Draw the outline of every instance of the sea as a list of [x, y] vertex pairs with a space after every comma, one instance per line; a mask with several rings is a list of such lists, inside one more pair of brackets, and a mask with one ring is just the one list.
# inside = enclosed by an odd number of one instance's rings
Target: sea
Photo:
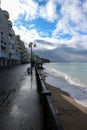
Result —
[[87, 63], [63, 63], [52, 62], [44, 64], [44, 73], [45, 73], [47, 77], [46, 76], [46, 81], [47, 83], [56, 87], [70, 94], [70, 95], [75, 101], [84, 106], [87, 107]]

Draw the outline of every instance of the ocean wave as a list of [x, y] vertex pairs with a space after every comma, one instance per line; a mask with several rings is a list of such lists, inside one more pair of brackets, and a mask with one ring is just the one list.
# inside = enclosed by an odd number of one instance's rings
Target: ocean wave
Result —
[[62, 72], [50, 66], [51, 67], [47, 66], [46, 65], [46, 69], [44, 71], [47, 76], [46, 78], [46, 82], [53, 86], [54, 86], [61, 89], [61, 90], [65, 91], [70, 94], [73, 99], [74, 97], [74, 100], [82, 105], [87, 107], [87, 101], [86, 103], [87, 99], [87, 87], [86, 83], [85, 83], [81, 81], [76, 77], [72, 75], [68, 74], [64, 72]]
[[84, 82], [83, 82], [76, 77], [66, 73], [62, 72], [59, 71], [51, 67], [48, 68], [47, 66], [46, 71], [47, 72], [52, 75], [55, 76], [61, 77], [68, 81], [69, 84], [77, 86], [86, 87], [87, 89], [87, 84]]

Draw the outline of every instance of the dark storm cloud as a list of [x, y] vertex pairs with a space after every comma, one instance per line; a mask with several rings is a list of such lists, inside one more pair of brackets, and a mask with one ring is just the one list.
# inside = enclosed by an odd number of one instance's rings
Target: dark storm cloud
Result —
[[50, 50], [46, 49], [42, 50], [37, 50], [36, 53], [40, 55], [42, 57], [48, 58], [52, 61], [65, 62], [87, 62], [87, 50], [85, 49], [76, 48], [70, 47], [66, 45], [62, 45], [54, 49]]
[[70, 47], [66, 45], [62, 44], [62, 45], [55, 49], [58, 49], [56, 50], [63, 51], [69, 53], [83, 55], [87, 55], [87, 49], [83, 49], [82, 47], [78, 46], [74, 48], [72, 47]]
[[35, 40], [36, 43], [39, 43], [43, 45], [52, 45], [54, 44], [45, 40]]

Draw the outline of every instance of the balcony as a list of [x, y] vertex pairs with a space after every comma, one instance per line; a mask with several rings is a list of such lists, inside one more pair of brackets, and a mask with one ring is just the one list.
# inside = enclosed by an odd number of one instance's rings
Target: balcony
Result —
[[14, 49], [10, 49], [7, 51], [11, 54], [15, 53], [14, 52]]
[[8, 54], [4, 52], [0, 52], [0, 57], [5, 58], [9, 57], [8, 56]]
[[16, 60], [20, 60], [20, 56], [19, 55], [15, 55], [14, 58]]
[[13, 28], [12, 27], [12, 23], [9, 19], [8, 22], [9, 27]]
[[11, 55], [11, 59], [15, 59], [14, 55]]
[[12, 29], [10, 29], [9, 32], [9, 36], [14, 36], [15, 34], [14, 30]]
[[16, 36], [18, 41], [20, 41], [20, 35], [18, 35]]
[[20, 54], [22, 51], [21, 49], [18, 50]]
[[16, 42], [14, 40], [10, 40], [10, 44], [14, 44]]
[[3, 49], [7, 48], [7, 46], [5, 42], [4, 42], [2, 43], [1, 44], [1, 48]]
[[13, 44], [9, 43], [8, 52], [8, 53], [13, 54], [14, 52], [14, 48]]
[[9, 13], [5, 10], [3, 10], [4, 16], [5, 14], [6, 19], [9, 19]]

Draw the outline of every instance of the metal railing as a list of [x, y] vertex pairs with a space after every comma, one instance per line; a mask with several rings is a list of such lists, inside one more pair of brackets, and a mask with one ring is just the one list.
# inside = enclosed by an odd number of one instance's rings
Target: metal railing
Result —
[[36, 66], [35, 68], [36, 72], [37, 87], [37, 89], [40, 95], [40, 103], [42, 104], [43, 112], [43, 130], [64, 130], [59, 118], [54, 107], [53, 106], [51, 100], [51, 92], [48, 90], [47, 90], [42, 78], [41, 79], [41, 75], [40, 75], [38, 70]]

